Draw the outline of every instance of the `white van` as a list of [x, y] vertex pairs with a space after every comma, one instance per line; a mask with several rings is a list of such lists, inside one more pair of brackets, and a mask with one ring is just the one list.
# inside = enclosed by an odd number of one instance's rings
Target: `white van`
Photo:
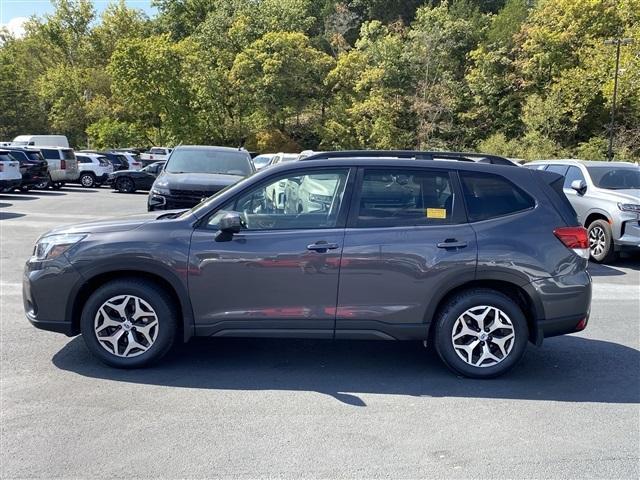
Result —
[[16, 146], [24, 146], [47, 147], [58, 147], [69, 148], [69, 143], [67, 137], [63, 135], [21, 135], [14, 138], [12, 144]]

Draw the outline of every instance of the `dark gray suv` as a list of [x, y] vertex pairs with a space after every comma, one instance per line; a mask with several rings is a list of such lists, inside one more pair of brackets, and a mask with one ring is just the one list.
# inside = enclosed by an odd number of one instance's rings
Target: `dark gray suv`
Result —
[[[329, 339], [422, 340], [434, 345], [442, 360], [458, 374], [479, 378], [500, 376], [522, 358], [529, 340], [539, 346], [545, 337], [577, 332], [586, 327], [590, 311], [591, 279], [587, 272], [588, 238], [562, 191], [563, 177], [553, 173], [473, 162], [424, 160], [412, 154], [373, 158], [366, 153], [334, 159], [330, 152], [264, 170], [224, 190], [191, 210], [149, 213], [124, 219], [89, 223], [53, 230], [40, 238], [25, 268], [23, 295], [27, 317], [36, 327], [72, 335], [82, 334], [89, 349], [102, 361], [116, 367], [140, 367], [160, 359], [175, 343], [196, 336], [229, 337], [297, 337]], [[283, 185], [288, 196], [305, 195], [303, 212], [274, 205], [268, 194], [274, 185]]]

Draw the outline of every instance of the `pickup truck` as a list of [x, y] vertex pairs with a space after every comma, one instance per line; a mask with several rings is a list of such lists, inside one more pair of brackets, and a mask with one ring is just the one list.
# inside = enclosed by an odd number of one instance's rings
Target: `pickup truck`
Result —
[[152, 147], [149, 151], [140, 154], [140, 159], [144, 167], [152, 163], [159, 161], [166, 161], [171, 153], [173, 149], [165, 147]]

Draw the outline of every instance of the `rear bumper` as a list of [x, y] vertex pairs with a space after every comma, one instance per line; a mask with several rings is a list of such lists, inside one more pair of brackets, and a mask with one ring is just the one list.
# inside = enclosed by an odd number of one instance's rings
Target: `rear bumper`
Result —
[[21, 179], [12, 179], [8, 180], [0, 180], [0, 189], [4, 190], [5, 189], [11, 189], [16, 188], [20, 186], [22, 181]]
[[533, 282], [525, 287], [530, 297], [535, 300], [537, 318], [531, 332], [532, 341], [539, 346], [544, 338], [583, 331], [588, 322], [590, 314], [592, 294], [592, 284], [591, 275], [585, 270], [574, 274], [547, 278]]

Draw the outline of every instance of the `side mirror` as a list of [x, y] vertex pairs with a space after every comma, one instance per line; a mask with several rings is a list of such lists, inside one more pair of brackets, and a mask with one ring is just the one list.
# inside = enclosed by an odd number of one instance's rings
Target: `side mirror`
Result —
[[240, 232], [243, 226], [243, 223], [240, 214], [236, 212], [229, 212], [220, 219], [218, 226], [219, 230], [216, 234], [215, 239], [217, 241], [227, 241], [231, 240], [232, 236]]
[[575, 180], [571, 182], [571, 188], [577, 192], [578, 194], [582, 195], [586, 192], [587, 188], [587, 186], [584, 180]]

